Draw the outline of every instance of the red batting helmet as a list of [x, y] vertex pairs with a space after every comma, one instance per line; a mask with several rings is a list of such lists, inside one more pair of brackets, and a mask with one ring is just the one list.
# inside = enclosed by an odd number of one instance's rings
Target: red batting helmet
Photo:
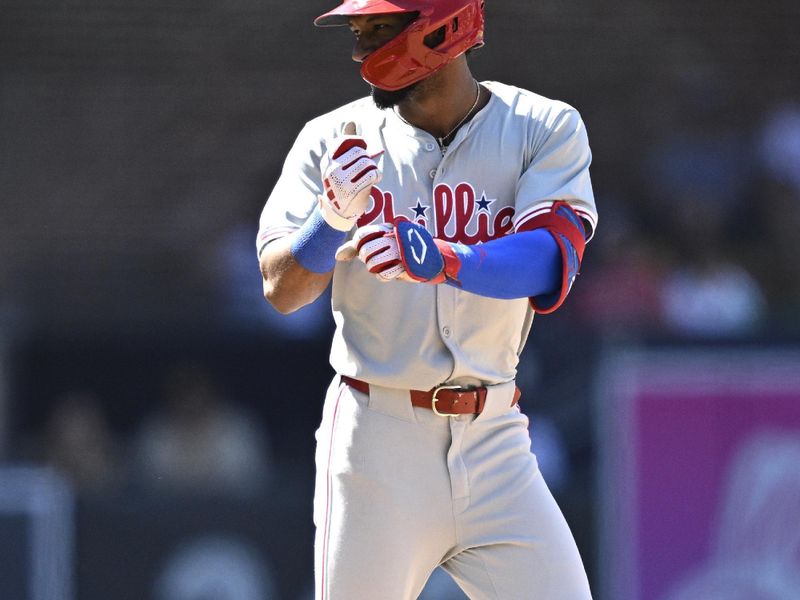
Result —
[[362, 63], [361, 72], [363, 78], [376, 87], [391, 91], [397, 90], [417, 82], [432, 74], [471, 48], [483, 46], [484, 18], [484, 0], [343, 0], [341, 5], [315, 19], [314, 24], [321, 27], [348, 25], [350, 16], [415, 12], [419, 15], [397, 36], [370, 54]]

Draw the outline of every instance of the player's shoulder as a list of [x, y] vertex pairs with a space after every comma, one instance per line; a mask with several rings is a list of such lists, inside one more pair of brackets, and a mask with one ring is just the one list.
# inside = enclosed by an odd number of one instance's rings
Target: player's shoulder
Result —
[[338, 135], [345, 124], [352, 121], [357, 125], [359, 135], [363, 129], [371, 128], [385, 121], [385, 113], [377, 108], [371, 98], [367, 96], [350, 102], [312, 119], [305, 124], [304, 131], [308, 134], [322, 138], [327, 138]]
[[580, 115], [576, 108], [561, 100], [553, 99], [520, 87], [494, 81], [482, 82], [493, 94], [497, 101], [507, 112], [511, 118], [533, 120], [546, 126], [555, 126], [566, 118], [580, 119]]

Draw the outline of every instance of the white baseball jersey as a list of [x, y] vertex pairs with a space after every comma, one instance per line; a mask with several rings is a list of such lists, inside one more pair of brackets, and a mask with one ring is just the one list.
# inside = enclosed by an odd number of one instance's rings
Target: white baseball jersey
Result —
[[[590, 237], [598, 222], [589, 173], [591, 154], [583, 122], [575, 109], [561, 102], [498, 82], [483, 82], [493, 95], [487, 105], [461, 128], [444, 154], [432, 135], [405, 122], [394, 110], [379, 110], [368, 96], [306, 123], [290, 152], [280, 177], [262, 212], [257, 248], [297, 230], [317, 206], [322, 190], [321, 161], [347, 122], [352, 120], [367, 143], [369, 155], [384, 151], [377, 160], [384, 178], [371, 192], [371, 205], [358, 223], [388, 222], [401, 215], [425, 226], [436, 238], [473, 245], [510, 234], [530, 219], [548, 210], [554, 200], [567, 200], [585, 222]], [[378, 281], [359, 260], [336, 264], [333, 280], [332, 307], [336, 327], [330, 361], [336, 372], [388, 388], [429, 389], [444, 383], [464, 386], [497, 384], [514, 380], [519, 356], [530, 329], [534, 314], [527, 299], [505, 300], [482, 297], [450, 286]]]

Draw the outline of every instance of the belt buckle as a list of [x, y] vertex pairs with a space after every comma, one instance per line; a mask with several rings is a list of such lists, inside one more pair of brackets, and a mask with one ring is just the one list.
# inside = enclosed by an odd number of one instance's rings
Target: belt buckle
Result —
[[441, 385], [434, 388], [432, 392], [431, 408], [436, 415], [443, 417], [454, 417], [459, 416], [458, 413], [444, 413], [439, 411], [437, 407], [437, 395], [441, 390], [446, 389], [457, 389], [461, 386], [449, 385]]

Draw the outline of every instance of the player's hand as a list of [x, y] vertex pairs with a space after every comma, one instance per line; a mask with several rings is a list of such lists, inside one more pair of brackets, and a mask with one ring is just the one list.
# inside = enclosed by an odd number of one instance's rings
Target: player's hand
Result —
[[336, 140], [333, 147], [322, 161], [327, 164], [323, 171], [323, 182], [324, 192], [320, 199], [320, 208], [322, 216], [330, 226], [342, 231], [350, 231], [358, 219], [367, 210], [372, 186], [381, 180], [382, 175], [375, 161], [366, 153], [367, 143], [362, 137], [356, 135], [356, 125], [350, 121], [344, 126], [341, 137]]
[[361, 227], [356, 232], [352, 240], [342, 245], [337, 251], [336, 260], [351, 260], [357, 255], [371, 273], [375, 274], [381, 281], [401, 280], [410, 282], [439, 284], [449, 280], [456, 282], [461, 263], [459, 258], [447, 242], [434, 238], [422, 225], [398, 218], [393, 225], [386, 223]]
[[366, 266], [370, 273], [374, 273], [380, 281], [385, 282], [397, 279], [410, 281], [403, 266], [397, 241], [394, 235], [394, 225], [387, 223], [364, 226], [358, 229], [351, 240], [341, 246], [336, 253], [336, 259], [342, 261], [349, 261], [357, 256]]

